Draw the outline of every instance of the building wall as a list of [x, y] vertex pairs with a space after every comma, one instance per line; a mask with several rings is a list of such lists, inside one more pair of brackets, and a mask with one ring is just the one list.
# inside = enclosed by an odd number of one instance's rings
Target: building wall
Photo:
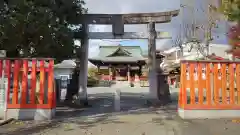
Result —
[[[228, 54], [227, 55], [226, 50], [228, 50], [230, 46], [226, 44], [210, 44], [209, 47], [209, 53], [210, 55], [214, 53], [217, 56], [222, 57], [226, 59], [229, 59], [230, 58]], [[189, 48], [185, 47], [187, 48], [184, 48], [184, 52], [183, 56], [185, 56], [181, 59], [192, 60], [200, 58], [203, 58], [205, 54], [200, 53], [198, 49], [196, 48], [198, 47], [193, 47], [191, 51], [189, 53]]]
[[[164, 51], [168, 53], [168, 54], [165, 55], [170, 56], [172, 57], [166, 57], [161, 65], [162, 68], [167, 68], [171, 67], [171, 65], [180, 63], [180, 60], [194, 60], [199, 59], [204, 57], [198, 50], [196, 47], [193, 47], [190, 51], [190, 47], [184, 46], [183, 53], [183, 57], [176, 57], [176, 56], [180, 50], [178, 47], [172, 48], [171, 47], [170, 51], [166, 50], [168, 51]], [[217, 55], [215, 56], [219, 56], [222, 57], [226, 59], [231, 59], [232, 56], [227, 54], [226, 51], [227, 50], [228, 50], [230, 46], [226, 44], [210, 44], [209, 49], [209, 53], [211, 54], [213, 53]], [[175, 60], [174, 58], [175, 55]]]
[[165, 59], [171, 60], [175, 60], [179, 58], [181, 53], [179, 47], [176, 47], [172, 48], [169, 50], [165, 52]]

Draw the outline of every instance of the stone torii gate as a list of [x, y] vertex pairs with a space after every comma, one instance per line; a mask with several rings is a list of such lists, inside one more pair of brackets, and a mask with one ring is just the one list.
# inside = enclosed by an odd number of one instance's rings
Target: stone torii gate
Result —
[[[158, 99], [157, 92], [157, 75], [156, 70], [160, 65], [156, 65], [156, 39], [166, 39], [171, 38], [168, 33], [164, 32], [156, 32], [155, 27], [155, 23], [168, 23], [172, 21], [172, 17], [179, 15], [179, 10], [175, 10], [167, 12], [149, 13], [143, 13], [121, 14], [87, 14], [83, 15], [83, 21], [81, 22], [83, 27], [83, 31], [85, 34], [84, 40], [81, 40], [80, 57], [80, 61], [79, 90], [79, 94], [80, 102], [87, 104], [87, 86], [88, 64], [88, 57], [89, 39], [148, 39], [148, 53], [149, 75], [149, 99], [156, 100]], [[148, 24], [148, 33], [139, 32], [141, 33], [133, 32], [124, 32], [124, 24]], [[97, 24], [112, 25], [112, 32], [89, 32], [88, 24]], [[80, 37], [75, 36], [76, 39]], [[79, 35], [76, 32], [75, 35]]]

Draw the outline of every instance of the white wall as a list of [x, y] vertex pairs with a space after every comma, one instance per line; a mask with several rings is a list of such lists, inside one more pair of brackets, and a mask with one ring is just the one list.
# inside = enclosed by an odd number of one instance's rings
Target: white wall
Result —
[[2, 57], [6, 57], [6, 51], [4, 50], [0, 50], [0, 55], [1, 59]]
[[[179, 47], [172, 48], [168, 50], [164, 51], [165, 55], [167, 55], [164, 60], [164, 61], [161, 65], [162, 68], [167, 68], [173, 64], [175, 63], [179, 63], [181, 59], [182, 60], [195, 60], [199, 58], [203, 58], [203, 56], [194, 46], [189, 52], [190, 48], [191, 47], [184, 45], [183, 46], [183, 57], [176, 57], [174, 60], [174, 58], [177, 54], [176, 52], [180, 50]], [[230, 46], [226, 44], [210, 44], [209, 49], [209, 54], [215, 53], [216, 55], [217, 56], [222, 57], [226, 59], [231, 59], [231, 55], [228, 55], [226, 52], [226, 50], [228, 50]]]
[[[198, 58], [202, 58], [203, 56], [199, 51], [197, 48], [198, 47], [193, 47], [191, 50], [189, 45], [183, 45], [183, 56], [182, 58], [176, 57], [177, 53], [176, 52], [180, 50], [179, 47], [172, 48], [163, 52], [166, 53], [166, 59], [169, 60], [175, 60], [182, 59], [189, 60]], [[209, 55], [212, 55], [210, 54], [215, 53], [217, 57], [218, 56], [226, 58], [229, 58], [229, 56], [225, 53], [227, 49], [228, 50], [230, 46], [226, 44], [210, 44], [209, 47]]]
[[69, 75], [69, 78], [72, 73], [72, 70], [74, 69], [64, 68], [55, 68], [54, 71], [54, 75], [55, 79], [60, 79], [60, 76], [65, 75]]

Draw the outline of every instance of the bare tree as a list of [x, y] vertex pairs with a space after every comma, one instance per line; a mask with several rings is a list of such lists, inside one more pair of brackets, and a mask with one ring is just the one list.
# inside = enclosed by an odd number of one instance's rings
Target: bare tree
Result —
[[[190, 6], [184, 5], [181, 4], [180, 6], [182, 9], [182, 15], [183, 13], [183, 9], [187, 8], [188, 9], [192, 9], [189, 11], [194, 13], [191, 13], [190, 18], [194, 18], [193, 19], [192, 21], [187, 20], [183, 20], [179, 26], [179, 30], [177, 35], [173, 41], [173, 45], [179, 47], [181, 51], [181, 55], [183, 55], [183, 50], [184, 46], [183, 45], [187, 46], [186, 45], [190, 46], [190, 49], [187, 51], [191, 51], [193, 47], [197, 42], [198, 44], [196, 37], [195, 32], [196, 34], [197, 25], [196, 27], [196, 22], [194, 14], [195, 8]], [[182, 19], [184, 19], [183, 17]]]
[[182, 36], [181, 37], [181, 32], [179, 32], [178, 36], [177, 34], [174, 40], [172, 40], [173, 46], [178, 47], [179, 47], [181, 51], [181, 56], [183, 52], [183, 45], [182, 47], [183, 43]]
[[182, 55], [184, 50], [183, 51], [184, 47], [185, 46], [189, 46], [189, 48], [188, 52], [191, 52], [194, 47], [200, 46], [200, 42], [194, 35], [194, 24], [184, 24], [184, 23], [179, 25], [180, 29], [179, 33], [178, 33], [173, 41], [172, 41], [174, 46], [179, 47], [181, 52], [181, 56]]
[[[209, 53], [209, 45], [212, 41], [213, 40], [212, 33], [213, 29], [218, 27], [216, 22], [219, 20], [215, 7], [210, 4], [206, 4], [209, 6], [204, 8], [202, 7], [201, 6], [198, 10], [194, 7], [188, 7], [185, 5], [181, 5], [181, 8], [191, 8], [192, 12], [204, 13], [202, 14], [206, 15], [206, 20], [204, 23], [200, 22], [196, 22], [198, 21], [195, 19], [196, 14], [192, 14], [194, 15], [190, 17], [194, 18], [192, 22], [187, 21], [189, 22], [183, 21], [179, 26], [180, 30], [179, 33], [173, 41], [173, 45], [179, 47], [183, 55], [183, 45], [190, 47], [188, 51], [190, 52], [193, 50], [191, 49], [197, 50], [197, 52], [201, 54], [206, 60], [210, 54]], [[200, 38], [202, 33], [204, 38], [205, 39], [202, 39]]]

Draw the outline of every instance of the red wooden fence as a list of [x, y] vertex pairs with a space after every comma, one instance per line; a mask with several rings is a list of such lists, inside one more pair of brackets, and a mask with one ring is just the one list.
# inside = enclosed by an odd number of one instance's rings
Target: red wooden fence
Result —
[[190, 110], [194, 110], [201, 109], [199, 110], [209, 109], [214, 110], [218, 109], [222, 110], [235, 109], [240, 109], [240, 62], [224, 61], [181, 61], [181, 85], [179, 97], [179, 108]]
[[49, 59], [44, 58], [24, 59], [7, 59], [3, 58], [5, 59], [0, 59], [0, 78], [6, 78], [8, 83], [7, 88], [7, 108], [10, 109], [37, 109], [35, 108], [48, 109], [55, 108], [56, 106], [55, 84], [54, 83], [54, 60], [49, 58]]

